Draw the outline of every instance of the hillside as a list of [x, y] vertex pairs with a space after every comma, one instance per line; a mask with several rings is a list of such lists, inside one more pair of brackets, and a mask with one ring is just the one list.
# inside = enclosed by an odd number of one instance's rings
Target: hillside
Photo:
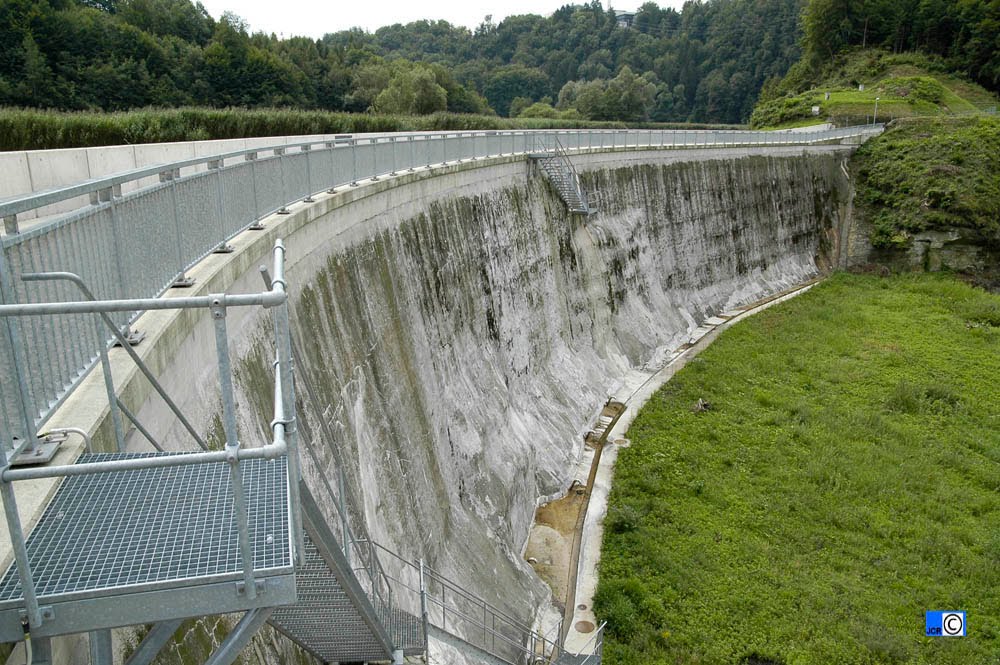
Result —
[[192, 0], [7, 0], [0, 3], [0, 106], [83, 111], [120, 111], [148, 107], [279, 108], [411, 115], [441, 112], [514, 116], [538, 102], [532, 113], [595, 121], [746, 122], [764, 80], [780, 78], [800, 56], [800, 18], [804, 0], [710, 0], [687, 3], [679, 11], [648, 2], [638, 8], [631, 23], [621, 21], [598, 1], [562, 7], [549, 16], [519, 15], [495, 23], [488, 16], [475, 31], [439, 20], [390, 25], [371, 33], [355, 30], [332, 32], [319, 40], [251, 32], [237, 14], [227, 13], [217, 20]]
[[[883, 122], [909, 117], [971, 114], [998, 107], [996, 95], [968, 79], [949, 71], [944, 61], [919, 53], [892, 54], [880, 49], [865, 49], [842, 53], [816, 77], [821, 83], [812, 83], [794, 68], [784, 80], [762, 91], [761, 98], [751, 116], [751, 126], [755, 128], [772, 128], [789, 127], [827, 120], [839, 125], [846, 125], [872, 122], [877, 97], [879, 102], [877, 120]], [[812, 110], [819, 107], [818, 115]]]

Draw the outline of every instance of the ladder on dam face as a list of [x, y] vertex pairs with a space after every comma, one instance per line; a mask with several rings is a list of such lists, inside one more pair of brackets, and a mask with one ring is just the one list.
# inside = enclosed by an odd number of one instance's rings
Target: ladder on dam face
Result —
[[588, 197], [581, 184], [579, 176], [567, 153], [558, 138], [554, 136], [545, 139], [536, 135], [536, 149], [530, 156], [539, 166], [547, 179], [552, 184], [571, 213], [590, 214], [594, 212], [588, 202]]

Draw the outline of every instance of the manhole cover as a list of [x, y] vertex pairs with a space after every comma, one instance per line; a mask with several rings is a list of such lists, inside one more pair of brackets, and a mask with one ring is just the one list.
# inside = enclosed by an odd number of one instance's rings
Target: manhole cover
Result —
[[588, 621], [580, 621], [575, 624], [575, 629], [580, 633], [589, 633], [594, 631], [595, 627], [593, 623]]

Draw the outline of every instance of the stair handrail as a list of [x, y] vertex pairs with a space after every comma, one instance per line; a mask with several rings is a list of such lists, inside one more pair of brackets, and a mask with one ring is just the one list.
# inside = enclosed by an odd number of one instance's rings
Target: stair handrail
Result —
[[598, 628], [585, 645], [578, 651], [576, 655], [581, 655], [590, 648], [593, 643], [597, 640], [593, 650], [584, 660], [580, 665], [587, 665], [593, 660], [595, 665], [601, 663], [603, 654], [603, 645], [604, 641], [603, 636], [607, 623], [605, 620]]
[[[403, 565], [408, 569], [422, 575], [426, 581], [437, 583], [442, 590], [440, 598], [425, 592], [427, 584], [423, 589], [416, 587], [402, 579], [390, 575], [389, 579], [402, 588], [415, 594], [420, 594], [423, 601], [432, 603], [441, 609], [441, 626], [436, 620], [437, 614], [428, 611], [428, 618], [433, 619], [434, 626], [471, 644], [510, 664], [509, 658], [497, 650], [497, 642], [507, 645], [528, 663], [536, 663], [540, 657], [544, 662], [553, 662], [561, 651], [560, 645], [555, 641], [541, 634], [483, 598], [475, 594], [423, 563], [410, 561], [379, 543], [373, 542], [375, 548]], [[449, 616], [461, 619], [477, 630], [482, 630], [482, 644], [473, 643], [474, 637], [459, 634], [448, 628], [447, 620]], [[447, 597], [448, 593], [484, 610], [483, 618], [473, 617], [453, 603], [448, 604]], [[498, 619], [501, 623], [500, 628], [507, 626], [519, 635], [517, 641], [496, 628]], [[491, 625], [485, 623], [489, 618]]]
[[545, 134], [539, 134], [535, 136], [536, 140], [536, 144], [541, 151], [547, 153], [551, 153], [558, 161], [565, 175], [573, 188], [574, 192], [578, 198], [584, 211], [589, 211], [589, 203], [585, 192], [582, 187], [578, 173], [566, 150], [559, 139], [558, 134], [551, 134], [552, 141], [551, 148], [545, 143]]

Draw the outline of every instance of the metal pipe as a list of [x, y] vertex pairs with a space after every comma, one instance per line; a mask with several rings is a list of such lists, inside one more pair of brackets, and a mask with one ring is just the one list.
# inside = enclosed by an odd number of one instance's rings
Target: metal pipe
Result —
[[113, 429], [118, 452], [123, 452], [125, 448], [123, 428], [120, 415], [108, 352], [107, 343], [102, 337], [102, 324], [100, 314], [94, 316], [95, 331], [100, 353], [102, 371]]
[[230, 479], [232, 486], [235, 517], [237, 528], [240, 556], [245, 584], [245, 593], [249, 599], [254, 599], [256, 595], [252, 554], [249, 539], [249, 529], [245, 491], [243, 485], [238, 453], [240, 449], [235, 410], [235, 400], [226, 324], [226, 308], [223, 294], [212, 295], [212, 314], [214, 325], [223, 411], [223, 424], [226, 438], [225, 451], [230, 470]]
[[[51, 303], [36, 303], [9, 305], [0, 305], [0, 317], [59, 314], [71, 314], [149, 310], [190, 309], [210, 307], [212, 303], [209, 296], [197, 297], [165, 298], [151, 298], [97, 301], [74, 301]], [[286, 298], [285, 293], [272, 291], [256, 294], [223, 295], [226, 307], [262, 306], [268, 308], [282, 304]]]
[[[116, 397], [115, 401], [121, 411], [132, 423], [136, 428], [149, 442], [157, 451], [164, 452], [164, 448], [160, 444], [144, 426], [125, 404], [121, 400]], [[207, 449], [207, 445], [202, 445], [203, 450]]]
[[[32, 630], [36, 629], [42, 625], [42, 618], [31, 573], [31, 569], [26, 548], [25, 538], [20, 519], [13, 488], [9, 481], [0, 482], [0, 493], [5, 513], [10, 538], [15, 558], [15, 562], [24, 599], [29, 625]], [[5, 452], [0, 446], [0, 461], [6, 475], [9, 469]]]
[[[16, 481], [87, 475], [101, 473], [158, 468], [186, 466], [196, 464], [229, 462], [229, 451], [211, 451], [207, 452], [181, 453], [163, 456], [114, 460], [70, 465], [62, 465], [12, 469], [7, 468], [0, 475], [0, 481], [7, 483]], [[255, 448], [241, 448], [237, 453], [239, 460], [256, 459], [275, 459], [287, 453], [287, 446], [279, 442]]]
[[[166, 391], [161, 385], [107, 313], [100, 313], [101, 317], [119, 343], [121, 347], [129, 356], [178, 420], [193, 438], [202, 450], [208, 450], [207, 444]], [[83, 293], [89, 299], [96, 302], [96, 298], [82, 278], [74, 273], [68, 272], [50, 272], [46, 273], [27, 273], [22, 275], [22, 281], [34, 281], [65, 280], [74, 283]], [[127, 416], [156, 448], [162, 450], [159, 446], [121, 402], [115, 397], [115, 401]]]
[[422, 557], [419, 561], [419, 585], [420, 601], [421, 617], [424, 639], [424, 653], [428, 653], [429, 642], [428, 631], [428, 619], [427, 602], [426, 585], [424, 573], [424, 561]]
[[47, 430], [46, 435], [50, 434], [67, 433], [73, 433], [77, 434], [83, 438], [85, 443], [85, 447], [88, 453], [92, 453], [93, 451], [92, 440], [89, 434], [83, 429], [75, 427], [63, 427], [59, 428], [55, 428]]

